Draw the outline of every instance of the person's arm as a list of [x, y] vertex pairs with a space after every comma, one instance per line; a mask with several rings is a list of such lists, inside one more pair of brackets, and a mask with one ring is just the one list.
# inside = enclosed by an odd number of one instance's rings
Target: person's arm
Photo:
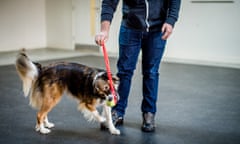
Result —
[[168, 13], [167, 18], [164, 24], [163, 23], [162, 32], [163, 34], [162, 39], [167, 40], [171, 34], [173, 30], [173, 28], [175, 24], [175, 23], [178, 19], [180, 6], [181, 2], [181, 0], [170, 0], [169, 5], [169, 9]]
[[95, 38], [95, 42], [99, 45], [103, 44], [102, 43], [102, 42], [106, 42], [108, 40], [110, 27], [112, 19], [113, 19], [113, 15], [116, 9], [119, 2], [119, 0], [103, 0], [102, 3], [101, 20], [101, 26], [100, 33], [96, 34]]

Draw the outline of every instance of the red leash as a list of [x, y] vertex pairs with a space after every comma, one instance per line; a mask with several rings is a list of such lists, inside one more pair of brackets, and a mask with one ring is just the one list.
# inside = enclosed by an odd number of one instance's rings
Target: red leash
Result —
[[106, 67], [107, 74], [110, 84], [110, 89], [112, 93], [114, 100], [115, 105], [117, 102], [117, 96], [115, 90], [113, 86], [112, 76], [111, 73], [109, 60], [108, 56], [104, 42], [101, 44], [102, 46], [104, 57], [104, 59]]

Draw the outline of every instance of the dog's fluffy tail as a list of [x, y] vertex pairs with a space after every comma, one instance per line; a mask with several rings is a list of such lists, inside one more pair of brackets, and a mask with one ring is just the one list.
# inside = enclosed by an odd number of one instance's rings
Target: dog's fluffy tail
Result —
[[38, 66], [31, 61], [27, 56], [24, 49], [18, 54], [15, 65], [18, 73], [23, 83], [23, 91], [26, 98], [29, 94], [33, 85], [37, 78], [39, 74]]

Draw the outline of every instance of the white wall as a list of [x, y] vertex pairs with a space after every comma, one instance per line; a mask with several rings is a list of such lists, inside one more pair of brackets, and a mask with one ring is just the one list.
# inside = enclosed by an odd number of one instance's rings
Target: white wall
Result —
[[74, 49], [73, 40], [74, 42], [73, 36], [72, 29], [73, 31], [72, 23], [73, 25], [72, 12], [72, 0], [46, 0], [46, 16], [47, 34], [46, 38], [47, 42], [47, 47], [53, 48], [68, 49]]
[[74, 6], [75, 30], [75, 42], [76, 44], [89, 45], [95, 45], [95, 41], [94, 40], [96, 32], [99, 31], [100, 27], [100, 15], [99, 17], [100, 1], [98, 0], [89, 0], [85, 1], [81, 0], [74, 0]]
[[72, 0], [0, 0], [0, 52], [7, 51], [17, 50], [23, 48], [23, 47], [29, 49], [44, 48], [48, 47], [66, 49], [73, 49], [72, 26]]
[[240, 38], [240, 15], [240, 2], [235, 0], [234, 3], [191, 3], [190, 0], [183, 0], [180, 14], [180, 18], [177, 24], [172, 36], [169, 40], [166, 51], [165, 55], [165, 59], [172, 61], [177, 61], [191, 63], [198, 63], [218, 65], [218, 64], [227, 66], [233, 65], [231, 64], [240, 66], [240, 50], [239, 46]]
[[[75, 39], [76, 44], [91, 45], [96, 45], [94, 40], [96, 32], [97, 33], [99, 33], [100, 27], [100, 21], [101, 5], [101, 1], [99, 0], [90, 0], [86, 1], [80, 0], [74, 0], [75, 10], [74, 14], [75, 22]], [[115, 13], [114, 19], [112, 22], [109, 36], [110, 35], [109, 39], [106, 44], [107, 50], [111, 53], [118, 53], [118, 36], [121, 19], [122, 14], [121, 11], [121, 6], [122, 4], [120, 0], [120, 2], [117, 10]], [[96, 17], [92, 18], [91, 17], [90, 9], [94, 9], [96, 13]], [[94, 22], [95, 31], [94, 35], [92, 35], [91, 30], [92, 30], [91, 23], [92, 22]], [[95, 1], [95, 7], [91, 7], [91, 1]]]
[[110, 30], [109, 34], [109, 38], [107, 43], [106, 46], [109, 52], [114, 53], [118, 53], [119, 46], [118, 44], [118, 40], [119, 30], [121, 22], [122, 14], [122, 1], [120, 1], [116, 11], [114, 15], [114, 19], [112, 21]]
[[24, 47], [25, 48], [30, 48], [32, 49], [37, 48], [41, 48], [46, 47], [46, 33], [45, 10], [45, 0], [0, 0], [0, 51], [6, 51], [17, 50]]
[[[179, 21], [177, 23], [173, 33], [168, 42], [164, 57], [164, 60], [190, 63], [217, 64], [227, 66], [238, 65], [240, 68], [240, 50], [239, 46], [240, 38], [240, 19], [239, 15], [240, 11], [240, 2], [235, 0], [234, 3], [226, 4], [203, 4], [191, 3], [191, 0], [182, 0], [182, 4]], [[83, 16], [89, 15], [89, 11], [87, 11], [83, 14], [79, 14], [83, 17], [82, 20], [81, 25], [75, 25], [76, 18], [75, 17], [77, 11], [72, 11], [72, 5], [74, 0], [0, 0], [0, 51], [6, 51], [17, 50], [23, 47], [32, 49], [50, 47], [68, 49], [74, 49], [74, 35], [79, 27], [83, 28], [85, 24], [87, 28], [90, 23], [89, 19]], [[119, 4], [118, 10], [115, 14], [115, 16], [111, 26], [110, 37], [107, 43], [108, 52], [114, 53], [118, 53], [118, 34], [121, 17], [121, 4]], [[87, 4], [82, 4], [79, 8], [83, 8], [89, 7], [88, 1], [84, 1]], [[94, 44], [91, 36], [85, 44]], [[85, 32], [81, 32], [81, 36], [85, 34]], [[98, 23], [98, 18], [96, 18], [96, 23]], [[100, 0], [96, 0], [96, 2], [100, 2]], [[95, 32], [99, 32], [97, 28]], [[78, 0], [82, 2], [83, 0]]]

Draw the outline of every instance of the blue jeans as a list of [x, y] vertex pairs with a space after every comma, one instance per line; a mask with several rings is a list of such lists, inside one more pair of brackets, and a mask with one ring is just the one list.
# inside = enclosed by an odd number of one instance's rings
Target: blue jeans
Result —
[[123, 26], [120, 27], [119, 42], [119, 58], [117, 64], [118, 71], [117, 75], [120, 79], [120, 83], [118, 91], [120, 98], [117, 105], [112, 109], [117, 111], [118, 115], [123, 117], [125, 113], [125, 110], [128, 104], [128, 98], [130, 90], [132, 78], [137, 63], [140, 50], [142, 50], [142, 67], [143, 83], [142, 88], [143, 98], [142, 102], [141, 107], [142, 112], [150, 112], [155, 114], [157, 109], [156, 105], [157, 101], [158, 91], [159, 71], [159, 67], [164, 50], [166, 41], [161, 39], [163, 33], [159, 32], [144, 32], [136, 30], [131, 29]]

